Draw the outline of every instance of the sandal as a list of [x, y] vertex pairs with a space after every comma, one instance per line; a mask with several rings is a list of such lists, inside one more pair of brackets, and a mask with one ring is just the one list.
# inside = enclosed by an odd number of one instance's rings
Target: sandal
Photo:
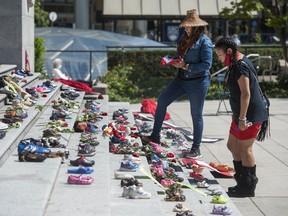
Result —
[[67, 179], [68, 184], [80, 184], [85, 185], [90, 184], [94, 181], [93, 177], [89, 176], [82, 176], [82, 173], [80, 176], [70, 175], [68, 177], [68, 181]]
[[213, 214], [222, 215], [230, 215], [232, 214], [232, 210], [226, 206], [215, 206], [215, 204], [211, 213]]
[[81, 165], [80, 164], [79, 168], [76, 169], [74, 168], [67, 169], [69, 170], [67, 171], [68, 173], [79, 174], [90, 174], [94, 172], [94, 170], [88, 167], [85, 167]]

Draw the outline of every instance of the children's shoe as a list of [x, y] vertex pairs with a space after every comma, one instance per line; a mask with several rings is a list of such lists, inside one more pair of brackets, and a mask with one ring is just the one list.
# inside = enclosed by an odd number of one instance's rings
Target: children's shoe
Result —
[[186, 157], [188, 158], [197, 159], [202, 158], [201, 151], [200, 153], [200, 148], [195, 148], [193, 147], [189, 153], [187, 153]]
[[76, 169], [74, 168], [67, 169], [69, 170], [66, 172], [73, 174], [90, 174], [94, 172], [94, 170], [88, 167], [85, 167], [81, 165]]
[[24, 151], [22, 151], [19, 155], [18, 153], [18, 158], [20, 162], [42, 162], [48, 157], [45, 155], [36, 153], [32, 153]]
[[126, 187], [125, 185], [123, 188], [122, 197], [129, 197], [130, 190], [133, 188], [130, 186]]
[[168, 187], [173, 184], [175, 183], [175, 181], [167, 179], [162, 179], [161, 181], [161, 185], [164, 187]]
[[232, 210], [226, 206], [215, 206], [215, 204], [211, 213], [213, 214], [220, 215], [230, 215], [232, 214]]
[[125, 187], [123, 186], [128, 187], [133, 185], [138, 186], [142, 186], [144, 185], [132, 176], [131, 178], [127, 179], [122, 179], [120, 185], [121, 187]]
[[194, 172], [192, 172], [188, 175], [193, 178], [194, 178], [195, 181], [200, 181], [201, 182], [205, 180], [205, 177], [201, 174]]
[[4, 130], [9, 128], [9, 125], [0, 121], [0, 130]]
[[212, 197], [212, 201], [210, 202], [217, 204], [226, 204], [228, 200], [227, 198], [222, 195], [215, 195]]
[[70, 160], [70, 164], [73, 166], [79, 166], [81, 165], [86, 167], [90, 167], [94, 165], [95, 163], [95, 161], [93, 160], [89, 160], [87, 159], [83, 156], [81, 156], [81, 157], [75, 160]]
[[134, 164], [130, 161], [124, 161], [123, 163], [122, 161], [119, 169], [119, 171], [124, 171], [135, 172], [139, 166], [138, 164]]
[[209, 184], [204, 180], [205, 181], [197, 182], [197, 187], [200, 188], [208, 188], [209, 186]]
[[94, 178], [90, 176], [81, 176], [83, 175], [77, 176], [73, 175], [69, 175], [68, 178], [67, 182], [69, 183], [67, 184], [81, 184], [85, 185], [90, 184], [94, 181]]
[[139, 187], [135, 186], [130, 186], [130, 189], [128, 194], [130, 199], [150, 199], [151, 197], [151, 193], [144, 191], [143, 187], [139, 186], [141, 187], [137, 186]]

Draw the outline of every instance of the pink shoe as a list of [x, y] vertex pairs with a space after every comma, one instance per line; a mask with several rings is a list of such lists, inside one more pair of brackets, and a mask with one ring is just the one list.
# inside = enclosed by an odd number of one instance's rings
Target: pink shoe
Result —
[[169, 187], [169, 186], [174, 184], [175, 182], [173, 180], [163, 179], [161, 181], [161, 185], [164, 187]]
[[156, 154], [158, 154], [162, 153], [162, 146], [159, 144], [153, 142], [149, 142], [149, 145], [152, 147]]
[[69, 175], [68, 178], [67, 182], [69, 183], [67, 184], [84, 184], [82, 185], [91, 184], [94, 180], [94, 178], [90, 176], [83, 176], [81, 175], [77, 176], [73, 175]]
[[162, 167], [158, 167], [156, 173], [158, 177], [159, 175], [159, 177], [164, 175], [164, 171]]

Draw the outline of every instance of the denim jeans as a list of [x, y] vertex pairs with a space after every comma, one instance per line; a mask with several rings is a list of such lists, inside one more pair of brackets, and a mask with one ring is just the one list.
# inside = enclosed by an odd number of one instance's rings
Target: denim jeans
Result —
[[205, 76], [200, 78], [191, 80], [182, 80], [176, 77], [170, 82], [166, 88], [160, 95], [157, 101], [157, 107], [155, 115], [155, 120], [153, 128], [152, 137], [159, 137], [163, 122], [167, 111], [167, 107], [174, 101], [182, 96], [187, 94], [190, 102], [190, 110], [192, 118], [193, 126], [193, 133], [194, 137], [193, 142], [193, 147], [199, 147], [201, 143], [203, 131], [204, 124], [203, 123], [203, 115], [202, 117], [203, 111], [204, 103], [207, 92], [210, 85], [210, 76]]

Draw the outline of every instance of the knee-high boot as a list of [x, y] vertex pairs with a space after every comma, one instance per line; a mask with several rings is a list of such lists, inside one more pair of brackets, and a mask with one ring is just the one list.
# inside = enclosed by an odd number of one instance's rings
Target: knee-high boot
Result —
[[258, 179], [256, 175], [256, 165], [252, 167], [248, 167], [242, 166], [241, 175], [238, 186], [237, 185], [236, 189], [230, 192], [231, 191], [228, 191], [228, 195], [231, 197], [254, 197], [255, 195], [256, 184], [258, 183]]
[[233, 160], [234, 169], [235, 169], [234, 179], [235, 179], [237, 184], [235, 185], [237, 186], [229, 187], [228, 188], [228, 192], [230, 192], [236, 189], [239, 183], [241, 175], [242, 165], [242, 161], [237, 161]]

